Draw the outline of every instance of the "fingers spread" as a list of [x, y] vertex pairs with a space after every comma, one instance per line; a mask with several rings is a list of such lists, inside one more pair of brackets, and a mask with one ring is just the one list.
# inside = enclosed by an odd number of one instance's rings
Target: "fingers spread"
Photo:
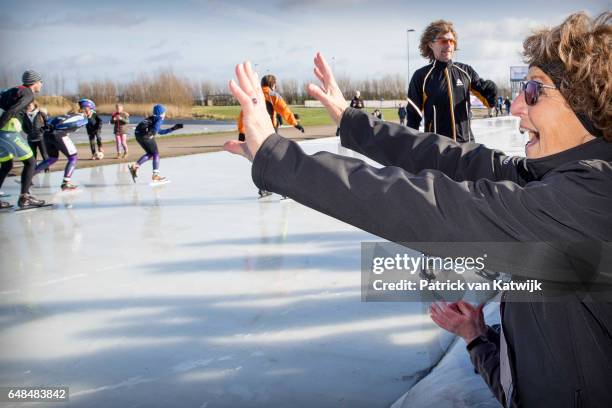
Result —
[[251, 98], [255, 96], [255, 90], [252, 85], [252, 83], [246, 71], [246, 67], [247, 63], [243, 63], [236, 66], [236, 75], [239, 82], [240, 86], [245, 93]]
[[308, 84], [306, 89], [310, 96], [314, 97], [316, 99], [326, 106], [329, 105], [329, 96], [321, 87], [311, 83], [309, 84]]
[[323, 85], [325, 85], [325, 79], [323, 75], [319, 69], [319, 68], [315, 66], [314, 69], [314, 73], [316, 77], [320, 80]]
[[317, 52], [314, 62], [315, 62], [315, 66], [319, 69], [322, 74], [326, 74], [326, 67], [327, 69], [326, 63], [321, 53], [319, 52]]
[[263, 92], [259, 82], [259, 78], [257, 73], [253, 70], [250, 61], [245, 62], [245, 71], [250, 82], [251, 86], [254, 91], [254, 96], [258, 98], [261, 102], [264, 99]]
[[238, 101], [243, 109], [244, 110], [251, 110], [252, 106], [252, 102], [249, 96], [231, 79], [229, 82], [229, 89], [232, 94]]

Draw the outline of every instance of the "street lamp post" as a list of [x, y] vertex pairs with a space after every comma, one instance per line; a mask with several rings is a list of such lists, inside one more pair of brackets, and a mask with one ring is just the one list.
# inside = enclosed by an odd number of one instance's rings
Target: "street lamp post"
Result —
[[406, 92], [406, 96], [408, 93], [410, 81], [410, 41], [409, 43], [410, 36], [410, 32], [414, 32], [416, 30], [412, 29], [407, 29], [407, 73]]

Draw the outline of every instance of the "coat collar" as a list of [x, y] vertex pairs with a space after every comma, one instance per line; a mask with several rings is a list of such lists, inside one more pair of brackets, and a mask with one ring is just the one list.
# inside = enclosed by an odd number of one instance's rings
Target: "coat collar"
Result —
[[552, 155], [536, 159], [526, 159], [526, 166], [529, 172], [535, 179], [539, 180], [550, 171], [564, 164], [582, 160], [599, 160], [612, 162], [612, 143], [602, 138], [595, 139], [559, 153]]

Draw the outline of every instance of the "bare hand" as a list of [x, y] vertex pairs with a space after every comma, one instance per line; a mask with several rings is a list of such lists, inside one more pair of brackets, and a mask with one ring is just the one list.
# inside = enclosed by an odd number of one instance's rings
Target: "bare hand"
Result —
[[271, 119], [266, 109], [266, 105], [263, 93], [257, 74], [252, 69], [249, 61], [236, 65], [235, 73], [238, 80], [238, 84], [232, 80], [229, 81], [229, 88], [234, 97], [237, 99], [241, 106], [243, 114], [243, 123], [245, 127], [245, 136], [246, 142], [232, 141], [226, 142], [223, 149], [232, 153], [240, 154], [252, 161], [260, 147], [269, 136], [275, 132]]
[[234, 140], [230, 140], [225, 142], [223, 148], [224, 150], [234, 154], [240, 155], [248, 159], [249, 161], [253, 162], [253, 157], [250, 152], [247, 146], [246, 142]]
[[463, 338], [468, 343], [477, 337], [486, 333], [486, 328], [482, 311], [484, 304], [475, 307], [462, 300], [457, 302], [448, 304], [443, 302], [441, 303], [433, 303], [430, 308], [430, 315], [432, 319], [438, 326]]
[[332, 71], [321, 53], [317, 53], [314, 59], [314, 75], [321, 81], [322, 87], [311, 83], [307, 85], [307, 90], [309, 94], [323, 104], [332, 119], [339, 126], [342, 115], [345, 109], [349, 106], [336, 82]]

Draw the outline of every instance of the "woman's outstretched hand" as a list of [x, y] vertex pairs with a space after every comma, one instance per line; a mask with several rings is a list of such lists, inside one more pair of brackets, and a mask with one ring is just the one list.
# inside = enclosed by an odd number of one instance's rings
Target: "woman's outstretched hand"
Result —
[[321, 82], [321, 86], [317, 85], [311, 83], [307, 85], [307, 90], [309, 94], [323, 104], [331, 118], [332, 118], [338, 127], [344, 110], [349, 106], [336, 82], [332, 71], [321, 53], [317, 53], [314, 59], [314, 74]]
[[486, 333], [486, 328], [484, 320], [483, 311], [484, 304], [475, 307], [467, 302], [461, 300], [454, 303], [433, 303], [430, 307], [430, 315], [432, 319], [438, 326], [463, 338], [466, 343], [470, 343], [475, 338]]
[[224, 150], [241, 155], [252, 161], [260, 147], [269, 136], [275, 132], [269, 115], [267, 111], [264, 96], [257, 73], [253, 71], [249, 61], [237, 65], [235, 71], [238, 82], [238, 84], [232, 80], [229, 81], [229, 88], [234, 97], [237, 99], [241, 106], [243, 114], [243, 123], [245, 127], [245, 138], [246, 142], [242, 142], [234, 140], [229, 141], [224, 144]]

